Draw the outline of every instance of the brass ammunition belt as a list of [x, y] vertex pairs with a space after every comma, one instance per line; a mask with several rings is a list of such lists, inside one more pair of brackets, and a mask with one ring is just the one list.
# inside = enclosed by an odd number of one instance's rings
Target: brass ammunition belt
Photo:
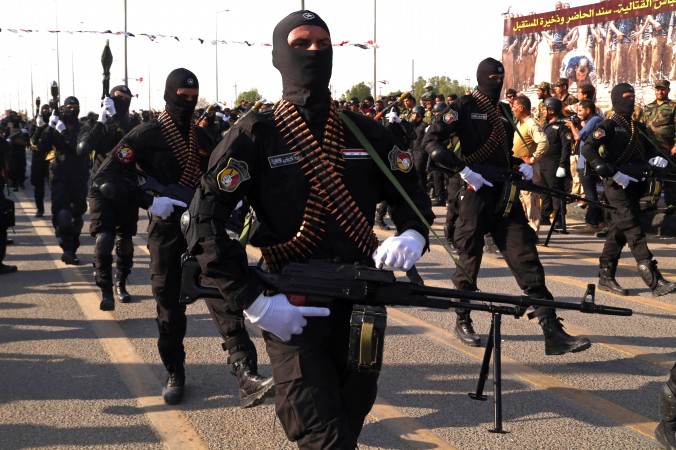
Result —
[[628, 121], [623, 117], [615, 113], [613, 113], [610, 119], [620, 126], [630, 131], [630, 136], [629, 141], [619, 156], [614, 162], [619, 165], [627, 163], [638, 147], [642, 159], [645, 159], [645, 155], [638, 144], [638, 133], [636, 133], [634, 122], [633, 120]]
[[487, 115], [488, 120], [492, 127], [491, 133], [479, 150], [470, 154], [463, 154], [463, 158], [468, 165], [478, 164], [487, 161], [488, 159], [498, 147], [502, 147], [508, 162], [509, 160], [511, 142], [507, 142], [507, 136], [496, 106], [492, 105], [488, 98], [475, 89], [471, 94], [480, 110]]
[[197, 153], [198, 145], [196, 134], [193, 126], [190, 124], [189, 137], [189, 142], [186, 143], [173, 121], [167, 112], [163, 110], [158, 119], [162, 135], [165, 140], [171, 149], [173, 154], [182, 170], [178, 183], [180, 185], [195, 188], [199, 182], [202, 175], [202, 171], [199, 162], [199, 158]]
[[324, 216], [327, 212], [334, 216], [340, 226], [357, 245], [358, 249], [365, 254], [370, 256], [379, 243], [372, 228], [347, 190], [342, 180], [344, 161], [340, 150], [344, 148], [343, 125], [332, 105], [323, 133], [322, 146], [319, 145], [294, 105], [286, 101], [282, 100], [275, 110], [275, 122], [278, 130], [288, 146], [302, 165], [301, 169], [310, 182], [311, 190], [305, 209], [300, 229], [292, 239], [283, 243], [261, 249], [264, 258], [270, 270], [275, 271], [292, 261], [301, 261], [310, 257], [319, 240], [323, 237]]

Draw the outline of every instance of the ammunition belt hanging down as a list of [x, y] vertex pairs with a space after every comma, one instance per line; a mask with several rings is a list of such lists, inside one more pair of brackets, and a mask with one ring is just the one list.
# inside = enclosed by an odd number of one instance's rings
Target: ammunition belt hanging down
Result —
[[179, 185], [195, 188], [199, 182], [202, 175], [202, 171], [199, 162], [199, 158], [197, 153], [198, 145], [196, 134], [192, 123], [190, 126], [188, 144], [183, 138], [173, 121], [167, 112], [163, 111], [158, 118], [161, 134], [171, 149], [173, 154], [182, 170], [181, 176], [178, 181]]
[[377, 248], [378, 240], [367, 220], [345, 187], [342, 177], [344, 159], [340, 150], [345, 147], [344, 142], [343, 126], [332, 104], [324, 130], [322, 146], [320, 146], [293, 104], [282, 100], [275, 110], [274, 115], [276, 126], [289, 148], [299, 160], [302, 170], [309, 181], [311, 188], [299, 230], [294, 237], [283, 243], [261, 248], [261, 252], [270, 271], [278, 271], [289, 262], [306, 260], [310, 256], [325, 232], [323, 228], [325, 213], [333, 215], [347, 235], [357, 244], [357, 248], [364, 254], [370, 256]]
[[510, 155], [511, 142], [507, 142], [507, 136], [496, 106], [492, 105], [488, 98], [475, 89], [471, 94], [480, 110], [487, 115], [488, 122], [491, 124], [492, 128], [491, 132], [486, 141], [479, 150], [471, 154], [463, 154], [463, 158], [468, 165], [475, 165], [487, 161], [488, 159], [498, 147], [502, 147], [508, 162]]
[[623, 117], [615, 113], [613, 113], [610, 119], [622, 127], [630, 131], [630, 137], [626, 146], [620, 155], [614, 162], [618, 165], [625, 164], [633, 154], [636, 148], [638, 148], [643, 159], [644, 155], [639, 146], [637, 146], [638, 141], [638, 133], [636, 133], [634, 122], [633, 120], [628, 121]]

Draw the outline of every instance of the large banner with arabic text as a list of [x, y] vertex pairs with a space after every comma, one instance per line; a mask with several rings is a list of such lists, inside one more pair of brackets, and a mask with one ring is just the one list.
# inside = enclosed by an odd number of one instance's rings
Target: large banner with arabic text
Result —
[[536, 14], [513, 12], [507, 14], [504, 21], [504, 37], [502, 57], [506, 74], [504, 86], [519, 91], [531, 91], [543, 82], [553, 84], [564, 78], [568, 80], [569, 90], [574, 93], [582, 84], [593, 84], [599, 94], [605, 95], [610, 88], [620, 82], [630, 83], [636, 87], [638, 100], [652, 101], [654, 83], [660, 80], [676, 80], [675, 34], [676, 30], [676, 0], [655, 0], [627, 1], [609, 0], [590, 5], [567, 8], [565, 3], [556, 2], [554, 11]]

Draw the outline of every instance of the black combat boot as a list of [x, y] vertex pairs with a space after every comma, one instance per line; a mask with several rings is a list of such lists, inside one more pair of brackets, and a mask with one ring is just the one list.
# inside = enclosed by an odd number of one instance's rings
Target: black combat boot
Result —
[[79, 259], [75, 253], [74, 251], [64, 251], [61, 256], [61, 261], [68, 265], [79, 265], [80, 263]]
[[233, 363], [233, 368], [232, 373], [238, 378], [239, 384], [240, 403], [242, 408], [254, 407], [263, 403], [267, 397], [273, 398], [275, 393], [273, 377], [264, 378], [258, 374], [256, 364], [252, 364], [247, 357]]
[[598, 286], [599, 289], [605, 291], [612, 292], [618, 295], [624, 296], [628, 295], [628, 290], [621, 287], [615, 278], [617, 266], [617, 262], [610, 262], [608, 263], [601, 263], [600, 268]]
[[638, 263], [638, 269], [641, 277], [646, 284], [652, 291], [653, 296], [662, 296], [670, 293], [676, 291], [676, 282], [670, 282], [664, 279], [657, 267], [657, 262], [654, 260], [645, 260]]
[[102, 294], [102, 298], [100, 304], [100, 310], [105, 311], [113, 311], [115, 308], [115, 303], [113, 295], [113, 287], [109, 284], [102, 284], [98, 287], [100, 287]]
[[666, 450], [676, 450], [676, 365], [672, 372], [670, 379], [663, 386], [660, 393], [660, 404], [659, 408], [660, 414], [660, 421], [654, 433], [658, 442], [663, 445]]
[[386, 202], [382, 202], [377, 205], [376, 209], [375, 220], [375, 224], [382, 230], [389, 230], [391, 229], [384, 220], [385, 214], [386, 216], [388, 206]]
[[179, 404], [182, 400], [184, 392], [185, 378], [184, 364], [174, 366], [176, 367], [170, 370], [169, 371], [168, 377], [162, 392], [162, 396], [165, 402], [166, 403], [172, 405]]
[[127, 276], [120, 273], [116, 273], [115, 277], [114, 290], [115, 295], [118, 300], [122, 303], [127, 303], [131, 301], [131, 296], [128, 292], [126, 288], [126, 284]]
[[[571, 336], [564, 331], [561, 322], [563, 319], [557, 317], [553, 311], [538, 316], [539, 323], [543, 330], [545, 338], [545, 355], [561, 355], [570, 352], [578, 352], [583, 351], [591, 347], [591, 342], [588, 338]], [[527, 317], [531, 318], [538, 315], [532, 313]]]
[[473, 324], [469, 311], [463, 310], [456, 310], [456, 319], [455, 332], [463, 344], [474, 347], [478, 347], [481, 346], [481, 337], [474, 331]]
[[6, 265], [0, 262], [0, 275], [16, 272], [18, 270], [16, 266], [10, 265]]

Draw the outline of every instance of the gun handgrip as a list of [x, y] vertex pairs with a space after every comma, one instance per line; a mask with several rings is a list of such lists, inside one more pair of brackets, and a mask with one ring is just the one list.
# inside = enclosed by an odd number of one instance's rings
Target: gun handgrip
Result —
[[306, 295], [298, 294], [285, 294], [289, 302], [290, 303], [295, 306], [307, 306], [307, 297]]

